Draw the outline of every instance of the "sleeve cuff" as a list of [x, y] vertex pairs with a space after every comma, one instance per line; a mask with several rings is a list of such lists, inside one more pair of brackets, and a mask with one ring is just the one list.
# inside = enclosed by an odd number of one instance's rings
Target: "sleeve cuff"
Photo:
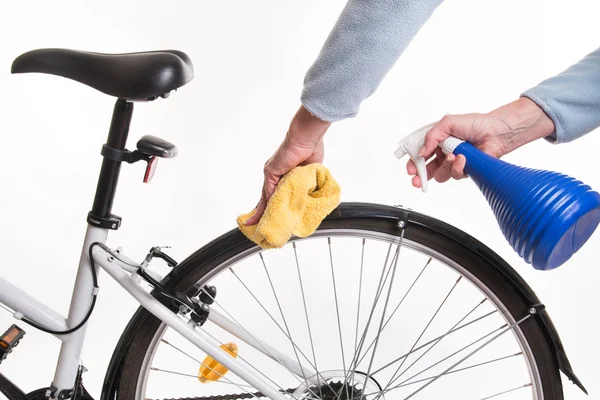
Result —
[[545, 100], [541, 94], [533, 88], [528, 90], [521, 94], [521, 97], [526, 97], [538, 105], [549, 117], [553, 121], [555, 129], [551, 134], [545, 137], [545, 140], [551, 143], [556, 144], [564, 143], [565, 142], [564, 138], [565, 136], [563, 127], [559, 116], [549, 104]]
[[307, 110], [314, 116], [325, 122], [333, 123], [347, 118], [351, 118], [356, 116], [356, 114], [341, 116], [337, 115], [326, 110], [303, 96], [301, 96], [301, 103], [304, 107]]

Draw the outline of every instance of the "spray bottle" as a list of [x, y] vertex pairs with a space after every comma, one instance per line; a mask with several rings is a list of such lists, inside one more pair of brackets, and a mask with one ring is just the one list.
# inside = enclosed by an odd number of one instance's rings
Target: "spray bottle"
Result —
[[[549, 270], [559, 267], [572, 257], [587, 241], [592, 235], [600, 222], [600, 195], [589, 186], [569, 176], [555, 172], [521, 167], [502, 161], [479, 150], [469, 143], [451, 136], [439, 145], [444, 154], [463, 155], [466, 159], [465, 173], [472, 179], [481, 191], [490, 205], [502, 232], [513, 249], [528, 263], [538, 270]], [[427, 192], [427, 177], [425, 161], [418, 153], [423, 146], [426, 134], [436, 123], [420, 128], [400, 141], [400, 145], [394, 154], [399, 160], [408, 154], [415, 165], [422, 184], [422, 191]]]

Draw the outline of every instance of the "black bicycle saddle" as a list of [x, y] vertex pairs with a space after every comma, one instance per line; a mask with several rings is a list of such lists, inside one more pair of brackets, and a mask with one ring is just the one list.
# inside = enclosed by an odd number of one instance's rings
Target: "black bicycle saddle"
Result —
[[170, 91], [175, 90], [192, 80], [194, 75], [192, 62], [184, 52], [169, 50], [117, 54], [107, 54], [56, 48], [32, 50], [21, 55], [14, 60], [11, 69], [11, 73], [22, 73], [35, 72], [55, 75], [74, 80], [94, 88], [109, 95], [130, 100], [153, 100], [160, 96], [167, 97]]

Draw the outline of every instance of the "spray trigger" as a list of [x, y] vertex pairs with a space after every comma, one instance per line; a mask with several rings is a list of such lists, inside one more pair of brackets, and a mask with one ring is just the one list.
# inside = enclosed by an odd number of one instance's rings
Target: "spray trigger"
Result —
[[419, 156], [419, 152], [424, 144], [425, 134], [437, 123], [431, 123], [415, 131], [404, 138], [399, 143], [399, 147], [394, 153], [399, 160], [408, 154], [415, 165], [417, 170], [417, 173], [421, 180], [422, 192], [427, 192], [427, 174], [425, 160], [423, 157]]

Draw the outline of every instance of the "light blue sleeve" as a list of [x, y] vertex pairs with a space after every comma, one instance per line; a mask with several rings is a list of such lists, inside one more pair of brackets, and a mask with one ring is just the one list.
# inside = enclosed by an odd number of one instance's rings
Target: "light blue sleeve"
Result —
[[305, 108], [314, 115], [323, 120], [332, 122], [355, 116], [364, 100], [373, 94], [385, 76], [420, 29], [443, 0], [349, 0], [314, 63], [309, 69], [305, 77], [301, 100]]
[[528, 97], [542, 108], [554, 122], [555, 132], [546, 140], [556, 143], [563, 143], [572, 141], [590, 132], [600, 126], [600, 47], [578, 62], [559, 74], [549, 78], [523, 93], [522, 96]]

